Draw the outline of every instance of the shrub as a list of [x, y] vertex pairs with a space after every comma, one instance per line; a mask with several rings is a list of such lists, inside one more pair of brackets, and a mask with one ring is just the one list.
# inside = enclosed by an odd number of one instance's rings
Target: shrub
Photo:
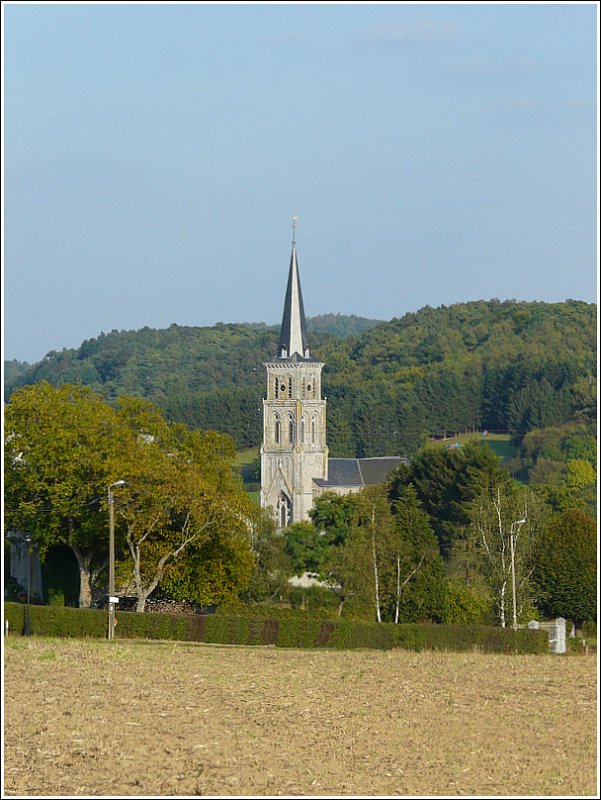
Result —
[[587, 620], [582, 623], [582, 633], [584, 638], [596, 640], [597, 638], [597, 624], [592, 620]]
[[404, 649], [419, 650], [469, 651], [476, 649], [485, 652], [518, 653], [545, 653], [549, 651], [548, 634], [545, 630], [534, 631], [527, 629], [514, 630], [510, 628], [502, 628], [494, 626], [470, 625], [451, 625], [411, 624], [398, 626], [398, 645]]
[[395, 631], [399, 627], [390, 623], [378, 624], [374, 622], [347, 620], [341, 620], [335, 624], [330, 641], [329, 646], [339, 649], [364, 648], [383, 649], [392, 649], [396, 644]]
[[[190, 640], [188, 633], [188, 615], [142, 614], [130, 611], [117, 613], [116, 617], [117, 621], [115, 632], [116, 638], [142, 638], [160, 640]], [[100, 612], [106, 619], [107, 611]]]
[[[517, 631], [490, 626], [469, 625], [407, 624], [379, 623], [349, 619], [324, 619], [317, 615], [285, 609], [271, 609], [276, 613], [251, 616], [216, 614], [202, 615], [141, 614], [134, 612], [117, 613], [116, 637], [205, 642], [244, 645], [276, 645], [280, 647], [349, 649], [357, 648], [388, 649], [395, 647], [411, 650], [469, 651], [476, 648], [484, 652], [535, 653], [548, 652], [548, 633], [543, 630], [521, 629]], [[31, 631], [36, 635], [105, 638], [107, 634], [108, 615], [105, 610], [78, 609], [56, 606], [31, 606]], [[12, 631], [23, 631], [25, 606], [14, 603], [5, 603], [4, 610]]]
[[328, 616], [338, 615], [339, 599], [330, 589], [318, 586], [311, 586], [304, 588], [299, 587], [291, 588], [289, 595], [289, 601], [294, 609], [298, 608], [314, 612], [317, 611], [323, 615]]
[[316, 647], [320, 636], [322, 620], [314, 617], [308, 617], [300, 611], [296, 617], [282, 618], [278, 623], [278, 632], [276, 644], [280, 647], [288, 647], [307, 648]]
[[[108, 616], [106, 612], [88, 609], [74, 609], [61, 606], [47, 606], [29, 605], [32, 634], [47, 636], [86, 637], [102, 638], [107, 636]], [[9, 622], [9, 630], [23, 632], [25, 617], [27, 606], [23, 604], [4, 603], [4, 616]]]
[[448, 607], [445, 622], [452, 624], [489, 624], [493, 621], [492, 602], [489, 589], [482, 585], [468, 585], [463, 581], [455, 578], [448, 581]]

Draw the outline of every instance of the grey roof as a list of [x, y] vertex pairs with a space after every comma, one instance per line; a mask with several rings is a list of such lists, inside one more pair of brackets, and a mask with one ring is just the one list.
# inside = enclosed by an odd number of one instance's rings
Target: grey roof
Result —
[[358, 459], [350, 458], [328, 458], [328, 480], [323, 482], [325, 485], [342, 486], [362, 486], [363, 482]]
[[315, 483], [323, 488], [334, 487], [361, 487], [384, 482], [391, 471], [403, 463], [409, 464], [408, 458], [393, 456], [389, 457], [361, 458], [328, 458], [328, 480], [315, 479]]
[[278, 358], [290, 359], [296, 354], [299, 360], [311, 360], [307, 340], [307, 328], [298, 268], [295, 242], [293, 242], [288, 281], [281, 329], [278, 346]]
[[390, 472], [396, 468], [402, 463], [409, 464], [409, 459], [402, 457], [378, 457], [376, 458], [365, 458], [359, 459], [360, 467], [363, 477], [365, 485], [371, 485], [383, 482], [388, 476]]

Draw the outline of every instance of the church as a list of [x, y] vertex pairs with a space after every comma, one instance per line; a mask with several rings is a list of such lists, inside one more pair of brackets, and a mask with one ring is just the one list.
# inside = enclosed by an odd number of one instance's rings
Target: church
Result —
[[358, 491], [366, 486], [383, 482], [392, 470], [408, 460], [401, 457], [355, 458], [329, 458], [326, 437], [326, 398], [322, 397], [322, 370], [325, 364], [312, 357], [307, 337], [307, 329], [298, 266], [295, 231], [293, 226], [292, 251], [277, 356], [265, 365], [267, 372], [267, 396], [263, 403], [263, 441], [261, 449], [261, 506], [273, 509], [279, 530], [292, 523], [307, 520], [315, 498], [326, 490], [341, 494]]

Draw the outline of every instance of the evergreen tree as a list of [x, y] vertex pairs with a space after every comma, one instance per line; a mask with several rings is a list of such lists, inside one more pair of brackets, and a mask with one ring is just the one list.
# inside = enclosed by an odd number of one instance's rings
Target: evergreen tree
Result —
[[389, 558], [393, 565], [391, 580], [392, 592], [388, 591], [387, 617], [395, 622], [409, 622], [425, 620], [445, 622], [448, 612], [448, 586], [436, 537], [429, 523], [428, 516], [422, 508], [413, 486], [409, 486], [400, 491], [399, 496], [392, 506], [395, 533]]
[[509, 477], [507, 471], [502, 468], [498, 456], [487, 446], [476, 442], [460, 448], [450, 449], [434, 445], [428, 446], [416, 454], [409, 467], [403, 466], [392, 473], [389, 483], [389, 494], [393, 501], [400, 497], [405, 486], [412, 485], [420, 502], [427, 514], [438, 541], [442, 556], [448, 560], [455, 540], [461, 537], [469, 521], [469, 507], [474, 498], [487, 488]]
[[561, 616], [580, 625], [587, 620], [596, 620], [597, 570], [597, 540], [595, 519], [577, 509], [570, 509], [554, 519], [540, 532], [535, 542], [531, 560], [533, 570], [533, 579], [538, 591], [537, 603], [543, 614], [549, 617]]

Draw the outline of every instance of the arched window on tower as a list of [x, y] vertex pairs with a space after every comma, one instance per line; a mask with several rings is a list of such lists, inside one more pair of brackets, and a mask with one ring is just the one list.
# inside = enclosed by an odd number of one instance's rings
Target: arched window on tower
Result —
[[275, 413], [274, 428], [274, 436], [276, 445], [281, 443], [281, 424], [279, 415]]
[[288, 437], [290, 444], [294, 444], [295, 438], [295, 431], [294, 418], [292, 414], [288, 414], [288, 432], [289, 436]]
[[301, 444], [305, 444], [305, 416], [303, 415], [301, 419]]
[[312, 418], [311, 427], [311, 438], [312, 444], [316, 444], [316, 418], [314, 417]]
[[278, 528], [282, 529], [288, 526], [292, 520], [292, 500], [282, 491], [279, 496], [276, 508], [276, 515]]

